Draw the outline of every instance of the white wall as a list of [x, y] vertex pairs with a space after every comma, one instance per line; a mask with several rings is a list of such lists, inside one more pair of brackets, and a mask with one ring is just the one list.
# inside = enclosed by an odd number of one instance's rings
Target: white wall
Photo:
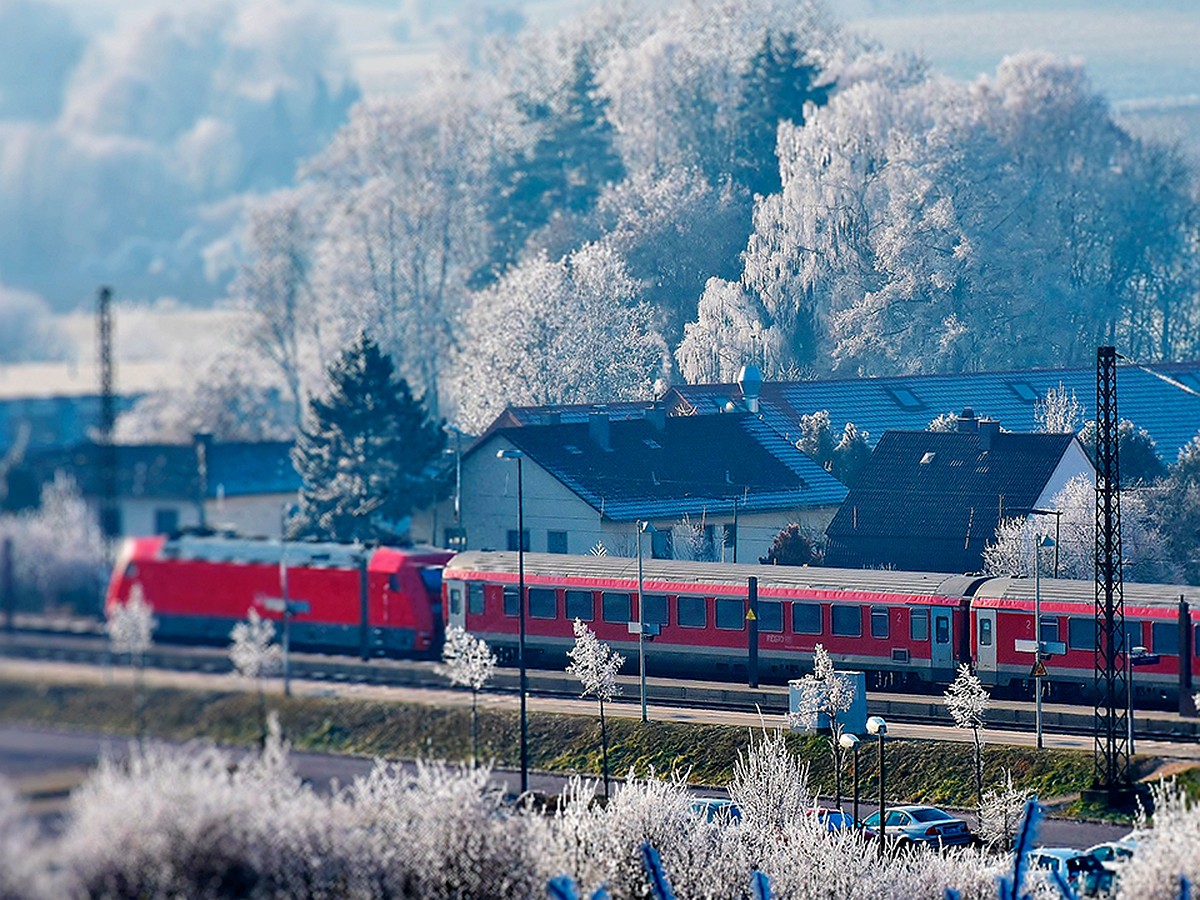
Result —
[[1079, 475], [1086, 475], [1094, 484], [1095, 476], [1094, 467], [1077, 437], [1071, 442], [1034, 505], [1039, 508], [1050, 509], [1056, 496], [1070, 480]]

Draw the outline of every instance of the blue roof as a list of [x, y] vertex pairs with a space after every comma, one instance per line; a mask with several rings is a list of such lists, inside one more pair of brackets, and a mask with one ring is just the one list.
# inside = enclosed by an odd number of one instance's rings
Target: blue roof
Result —
[[[1083, 408], [1084, 420], [1095, 418], [1095, 367], [978, 373], [900, 376], [793, 382], [763, 382], [759, 409], [765, 421], [791, 439], [797, 439], [800, 416], [828, 409], [835, 434], [849, 421], [869, 432], [872, 443], [889, 430], [922, 430], [937, 416], [971, 407], [977, 416], [998, 419], [1005, 430], [1025, 433], [1036, 430], [1035, 401], [1060, 384], [1074, 393]], [[1163, 462], [1173, 465], [1181, 448], [1200, 432], [1200, 362], [1154, 364], [1146, 367], [1119, 366], [1117, 377], [1118, 415], [1151, 433]], [[685, 405], [702, 414], [722, 411], [730, 401], [741, 404], [741, 389], [735, 384], [675, 386], [664, 399], [675, 408]], [[1156, 376], [1162, 375], [1184, 384], [1187, 391]]]

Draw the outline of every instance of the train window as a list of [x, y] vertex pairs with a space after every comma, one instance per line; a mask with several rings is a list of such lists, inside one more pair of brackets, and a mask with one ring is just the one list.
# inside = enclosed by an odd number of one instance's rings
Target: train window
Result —
[[792, 604], [792, 622], [793, 632], [797, 634], [811, 634], [818, 635], [823, 633], [821, 605], [816, 603], [807, 603], [797, 602]]
[[431, 594], [438, 595], [441, 591], [443, 571], [442, 567], [424, 567], [419, 570], [420, 577], [425, 587]]
[[707, 610], [706, 599], [702, 597], [682, 597], [677, 597], [677, 620], [679, 625], [683, 627], [703, 628], [707, 627]]
[[1155, 654], [1172, 655], [1179, 655], [1178, 624], [1175, 622], [1164, 622], [1162, 623], [1153, 623], [1151, 627], [1153, 643], [1152, 650]]
[[1068, 645], [1071, 650], [1094, 650], [1096, 643], [1096, 623], [1094, 618], [1078, 617], [1069, 617], [1068, 622]]
[[128, 579], [135, 579], [138, 575], [138, 567], [136, 563], [130, 563], [126, 566], [125, 573], [125, 577]]
[[388, 590], [395, 592], [400, 591], [400, 585], [399, 576], [395, 573], [388, 574]]
[[462, 592], [460, 588], [449, 588], [450, 613], [454, 615], [461, 615], [462, 607]]
[[990, 647], [993, 641], [993, 620], [990, 618], [979, 618], [979, 642], [981, 646]]
[[1144, 646], [1145, 642], [1143, 634], [1143, 623], [1139, 621], [1126, 620], [1125, 647], [1128, 648], [1138, 646]]
[[759, 632], [778, 633], [783, 632], [783, 614], [781, 602], [760, 600], [757, 607], [758, 627]]
[[935, 640], [937, 644], [948, 644], [950, 639], [949, 632], [949, 615], [940, 615], [934, 618], [935, 636]]
[[643, 621], [648, 624], [664, 625], [668, 624], [668, 599], [666, 595], [656, 595], [644, 594], [643, 598], [645, 603], [645, 611], [643, 617]]
[[881, 608], [873, 607], [871, 610], [871, 637], [877, 639], [885, 639], [889, 637], [889, 618], [887, 608]]
[[925, 609], [914, 609], [910, 611], [910, 640], [924, 642], [929, 639], [929, 610]]
[[861, 609], [857, 606], [845, 606], [831, 605], [831, 634], [839, 636], [861, 637], [862, 633], [862, 620]]
[[1200, 625], [1194, 627], [1194, 644], [1195, 656], [1200, 657]]
[[624, 593], [607, 593], [602, 594], [602, 615], [603, 621], [611, 623], [629, 623], [632, 619], [632, 610], [631, 595]]
[[592, 621], [595, 615], [593, 594], [589, 591], [567, 590], [565, 596], [567, 619], [571, 621], [578, 619], [585, 621]]
[[479, 583], [470, 583], [467, 588], [468, 608], [468, 613], [474, 615], [482, 615], [485, 611], [485, 601], [484, 586]]
[[504, 612], [506, 616], [514, 617], [518, 616], [520, 611], [519, 607], [518, 590], [517, 586], [505, 586], [503, 590]]
[[715, 602], [715, 621], [717, 629], [728, 630], [743, 630], [745, 617], [745, 602], [739, 599], [717, 598]]
[[555, 589], [534, 588], [528, 590], [529, 606], [529, 613], [532, 618], [545, 619], [553, 619], [557, 617], [557, 602]]
[[568, 540], [566, 531], [547, 531], [547, 552], [558, 554], [568, 554]]
[[1057, 642], [1059, 638], [1059, 622], [1057, 616], [1042, 616], [1040, 622], [1040, 640], [1043, 642]]

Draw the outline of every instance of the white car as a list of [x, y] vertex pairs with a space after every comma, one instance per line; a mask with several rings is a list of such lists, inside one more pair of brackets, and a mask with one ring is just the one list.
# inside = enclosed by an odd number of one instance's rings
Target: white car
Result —
[[[920, 805], [906, 805], [888, 808], [883, 832], [887, 840], [899, 844], [927, 844], [939, 846], [953, 846], [967, 844], [973, 839], [966, 822], [935, 807]], [[864, 825], [875, 832], [881, 832], [879, 812], [875, 812], [865, 820]]]

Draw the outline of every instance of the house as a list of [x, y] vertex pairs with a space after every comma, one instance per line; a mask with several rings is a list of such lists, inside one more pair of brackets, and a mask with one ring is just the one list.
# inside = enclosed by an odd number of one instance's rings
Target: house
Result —
[[461, 458], [460, 514], [455, 516], [453, 498], [414, 524], [414, 534], [453, 546], [478, 549], [518, 549], [518, 463], [496, 457], [499, 451], [520, 451], [526, 549], [537, 552], [584, 554], [600, 543], [611, 555], [636, 556], [638, 521], [651, 523], [650, 537], [642, 539], [645, 554], [665, 558], [712, 558], [750, 562], [765, 554], [778, 531], [795, 521], [817, 532], [827, 524], [847, 491], [842, 485], [751, 414], [671, 418], [660, 405], [631, 418], [610, 418], [604, 409], [592, 409], [585, 420], [489, 429]]
[[1051, 507], [1054, 496], [1076, 475], [1094, 476], [1093, 468], [1079, 440], [1072, 434], [1013, 433], [1002, 431], [997, 420], [978, 419], [966, 408], [954, 432], [886, 430], [866, 466], [827, 529], [826, 565], [841, 567], [889, 567], [910, 571], [973, 572], [981, 570], [983, 545], [993, 540], [999, 520]]
[[[117, 532], [122, 535], [166, 533], [200, 525], [232, 529], [242, 534], [280, 537], [283, 508], [295, 504], [301, 481], [290, 460], [291, 442], [213, 442], [202, 437], [194, 444], [124, 444], [115, 447], [116, 467]], [[93, 443], [83, 443], [69, 449], [32, 454], [10, 474], [40, 485], [50, 481], [58, 471], [73, 476], [88, 504], [98, 508], [101, 492], [101, 447]]]
[[[1060, 384], [1082, 404], [1084, 420], [1095, 417], [1096, 373], [1093, 366], [1068, 368], [780, 382], [768, 381], [748, 384], [746, 393], [740, 384], [677, 385], [669, 389], [661, 400], [671, 412], [705, 414], [745, 408], [755, 401], [765, 422], [793, 441], [799, 434], [801, 416], [828, 409], [835, 433], [848, 421], [870, 434], [873, 441], [889, 430], [924, 430], [934, 418], [970, 405], [977, 413], [1001, 420], [1013, 432], [1037, 431], [1036, 404]], [[1174, 464], [1180, 449], [1200, 432], [1200, 361], [1117, 366], [1118, 415], [1149, 431], [1163, 464]]]

